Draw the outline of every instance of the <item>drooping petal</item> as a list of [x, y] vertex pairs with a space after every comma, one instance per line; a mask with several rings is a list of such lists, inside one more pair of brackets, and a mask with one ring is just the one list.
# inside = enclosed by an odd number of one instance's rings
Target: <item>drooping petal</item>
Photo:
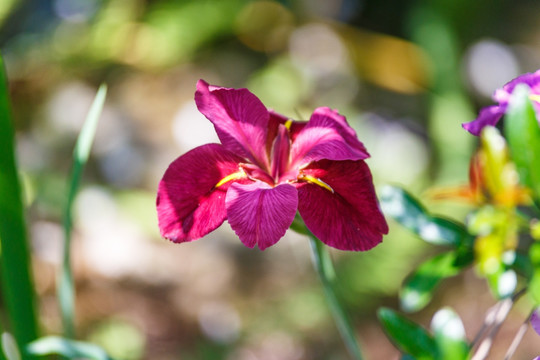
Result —
[[239, 171], [238, 164], [242, 159], [228, 151], [221, 144], [208, 144], [196, 148], [181, 156], [171, 163], [159, 184], [157, 199], [158, 224], [162, 236], [174, 242], [186, 242], [201, 238], [221, 225], [226, 218], [225, 201], [225, 194], [231, 183], [227, 182], [215, 187], [228, 176]]
[[482, 109], [481, 110], [478, 117], [474, 121], [467, 123], [463, 123], [462, 127], [473, 135], [478, 136], [480, 135], [482, 129], [486, 126], [495, 126], [504, 114], [506, 107], [502, 106], [492, 105], [494, 106], [489, 106]]
[[332, 247], [343, 250], [362, 251], [369, 250], [382, 241], [382, 235], [388, 233], [388, 226], [378, 204], [369, 168], [364, 161], [336, 161], [322, 160], [312, 164], [302, 171], [305, 176], [321, 182], [310, 181], [298, 184], [299, 211], [308, 229], [323, 242]]
[[500, 104], [505, 105], [510, 101], [510, 97], [516, 86], [520, 84], [524, 84], [528, 85], [531, 89], [531, 94], [540, 94], [540, 70], [535, 71], [537, 72], [531, 73], [526, 73], [521, 75], [505, 84], [502, 88], [496, 90], [492, 98]]
[[538, 308], [532, 313], [530, 321], [533, 328], [539, 336], [540, 334], [540, 308]]
[[235, 183], [230, 186], [226, 198], [226, 204], [228, 221], [232, 228], [246, 246], [252, 248], [256, 245], [262, 250], [276, 243], [285, 233], [293, 221], [298, 206], [298, 194], [294, 186], [286, 183], [273, 187], [263, 182], [257, 181], [249, 184], [241, 184]]
[[344, 116], [340, 115], [337, 111], [323, 107], [315, 110], [306, 126], [299, 132], [292, 145], [291, 152], [292, 164], [306, 164], [312, 161], [316, 161], [324, 159], [333, 160], [362, 160], [368, 158], [369, 155], [363, 144], [359, 141], [354, 130], [348, 124]]
[[198, 81], [195, 99], [199, 111], [207, 117], [214, 125], [221, 142], [226, 149], [247, 159], [263, 168], [268, 168], [268, 160], [266, 152], [266, 143], [269, 114], [266, 108], [257, 97], [246, 89], [231, 89], [211, 86], [203, 80]]

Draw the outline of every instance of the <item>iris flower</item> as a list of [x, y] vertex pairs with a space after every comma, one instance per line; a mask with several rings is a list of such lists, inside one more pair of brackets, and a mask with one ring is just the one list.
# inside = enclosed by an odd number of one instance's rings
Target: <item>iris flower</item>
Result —
[[315, 109], [308, 122], [294, 121], [268, 110], [258, 98], [246, 89], [235, 89], [212, 86], [201, 80], [197, 84], [195, 99], [199, 111], [213, 123], [221, 144], [211, 143], [194, 148], [171, 163], [159, 184], [157, 203], [159, 225], [162, 236], [174, 242], [187, 242], [201, 238], [218, 227], [226, 220], [244, 244], [252, 249], [256, 244], [262, 250], [276, 243], [291, 225], [298, 210], [308, 229], [324, 243], [337, 249], [359, 251], [369, 250], [382, 241], [382, 235], [388, 232], [387, 224], [379, 208], [370, 171], [365, 161], [369, 154], [343, 116], [336, 111], [324, 107]]
[[480, 135], [482, 129], [486, 126], [495, 126], [505, 113], [507, 109], [510, 98], [515, 88], [520, 84], [525, 84], [529, 86], [530, 90], [530, 97], [533, 102], [534, 107], [537, 114], [537, 119], [540, 112], [540, 70], [535, 71], [537, 72], [524, 74], [510, 81], [501, 88], [496, 90], [492, 98], [499, 104], [486, 107], [481, 110], [478, 117], [472, 122], [462, 124], [463, 128], [470, 132], [472, 134], [478, 136]]

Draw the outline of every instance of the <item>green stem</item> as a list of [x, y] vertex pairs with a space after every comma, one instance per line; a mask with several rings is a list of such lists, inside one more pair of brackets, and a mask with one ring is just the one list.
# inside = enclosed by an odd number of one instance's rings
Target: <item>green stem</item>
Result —
[[320, 240], [316, 238], [313, 234], [309, 233], [313, 257], [314, 265], [317, 271], [322, 284], [324, 292], [332, 314], [342, 338], [350, 354], [354, 359], [359, 360], [363, 359], [360, 348], [355, 336], [354, 331], [349, 321], [346, 313], [336, 294], [334, 285], [335, 273], [330, 256], [326, 248]]

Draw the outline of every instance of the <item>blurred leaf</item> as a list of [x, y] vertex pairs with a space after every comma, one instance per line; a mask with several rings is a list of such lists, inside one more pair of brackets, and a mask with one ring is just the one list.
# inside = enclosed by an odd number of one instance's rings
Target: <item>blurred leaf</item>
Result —
[[464, 360], [469, 358], [469, 347], [466, 340], [465, 331], [462, 321], [456, 313], [449, 308], [443, 308], [436, 313], [433, 318], [431, 324], [431, 328], [434, 334], [436, 343], [437, 343], [441, 353], [442, 359], [447, 360]]
[[432, 336], [423, 328], [419, 325], [409, 320], [390, 309], [386, 308], [381, 308], [378, 312], [378, 316], [387, 335], [402, 352], [411, 356], [418, 360], [432, 360], [438, 358], [439, 350], [437, 344]]
[[27, 353], [40, 356], [56, 354], [64, 356], [70, 359], [77, 359], [81, 358], [93, 360], [112, 360], [103, 349], [96, 345], [84, 342], [76, 341], [54, 336], [40, 338], [27, 345], [26, 350]]
[[517, 252], [516, 252], [514, 261], [511, 265], [512, 270], [513, 269], [519, 274], [527, 279], [529, 279], [532, 277], [534, 269], [530, 258], [524, 254]]
[[2, 295], [7, 308], [8, 315], [12, 330], [19, 347], [37, 338], [38, 330], [34, 303], [35, 297], [30, 269], [29, 251], [21, 191], [14, 154], [14, 131], [10, 111], [9, 94], [5, 72], [2, 58], [0, 56], [0, 200], [0, 223]]
[[143, 358], [145, 347], [145, 338], [140, 329], [129, 322], [119, 319], [108, 319], [93, 330], [87, 338], [90, 342], [103, 348], [107, 353], [116, 358], [124, 360], [137, 360]]
[[463, 225], [440, 217], [432, 217], [419, 202], [411, 195], [401, 188], [390, 186], [385, 186], [380, 193], [380, 202], [384, 213], [389, 216], [393, 217], [396, 221], [416, 234], [425, 241], [432, 244], [458, 246], [462, 244], [468, 236], [466, 229]]
[[534, 242], [529, 249], [529, 258], [533, 267], [536, 269], [540, 269], [540, 242]]
[[3, 352], [7, 360], [20, 360], [21, 356], [15, 340], [13, 336], [10, 333], [4, 332], [1, 337], [2, 347]]
[[535, 304], [539, 305], [540, 303], [540, 269], [536, 269], [536, 270], [529, 284], [529, 288], [528, 291], [532, 298], [535, 303]]
[[73, 154], [73, 166], [70, 179], [70, 184], [67, 201], [64, 214], [64, 235], [63, 262], [58, 285], [58, 296], [64, 329], [66, 337], [74, 337], [74, 299], [73, 278], [71, 269], [70, 256], [72, 220], [72, 208], [79, 186], [83, 170], [89, 156], [97, 125], [105, 100], [107, 89], [106, 85], [101, 85], [91, 106], [76, 143]]
[[409, 312], [418, 311], [428, 304], [431, 299], [436, 288], [442, 279], [457, 275], [466, 266], [471, 263], [465, 263], [455, 264], [458, 257], [458, 252], [447, 252], [436, 256], [422, 263], [406, 280], [400, 293], [400, 299], [402, 310]]
[[499, 299], [504, 298], [510, 297], [514, 292], [517, 286], [517, 276], [514, 270], [506, 270], [502, 267], [500, 270], [495, 272], [491, 274], [487, 274], [488, 283], [493, 294]]
[[22, 3], [20, 0], [4, 0], [0, 2], [0, 26], [3, 26], [5, 21], [9, 16], [16, 8], [18, 6]]
[[534, 219], [531, 221], [530, 228], [531, 237], [536, 240], [540, 240], [540, 221], [537, 220], [539, 219]]
[[529, 97], [529, 88], [525, 85], [518, 85], [511, 96], [508, 109], [505, 120], [505, 135], [507, 136], [510, 148], [511, 156], [517, 167], [521, 182], [525, 185], [530, 187], [535, 193], [538, 198], [540, 195], [540, 129], [533, 106]]

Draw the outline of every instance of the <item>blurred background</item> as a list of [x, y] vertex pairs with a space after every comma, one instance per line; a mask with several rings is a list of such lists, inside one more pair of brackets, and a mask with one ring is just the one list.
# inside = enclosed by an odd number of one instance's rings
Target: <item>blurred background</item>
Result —
[[[248, 87], [269, 107], [296, 119], [308, 119], [315, 106], [335, 107], [346, 116], [372, 155], [368, 161], [377, 185], [395, 183], [420, 196], [433, 186], [465, 184], [469, 159], [477, 141], [459, 126], [475, 118], [478, 108], [490, 104], [492, 92], [517, 75], [540, 68], [540, 3], [533, 0], [378, 0], [294, 0], [270, 1], [220, 0], [0, 0], [0, 47], [7, 67], [17, 131], [17, 154], [26, 192], [36, 286], [43, 332], [50, 335], [62, 332], [55, 292], [55, 274], [61, 258], [61, 211], [66, 200], [72, 148], [98, 86], [105, 82], [110, 89], [75, 210], [74, 268], [76, 277], [78, 337], [100, 344], [119, 359], [288, 360], [348, 358], [328, 310], [311, 261], [308, 240], [292, 233], [264, 252], [245, 248], [226, 224], [202, 240], [179, 245], [160, 239], [154, 205], [157, 185], [169, 163], [191, 148], [218, 140], [210, 123], [197, 111], [192, 97], [199, 78], [224, 87]], [[396, 293], [407, 272], [434, 250], [391, 222], [391, 232], [377, 248], [367, 253], [332, 252], [342, 294], [368, 359], [396, 359], [399, 354], [387, 340], [375, 317], [376, 309], [382, 305], [398, 308]], [[463, 318], [469, 339], [479, 330], [486, 310], [494, 303], [485, 283], [472, 270], [443, 284], [430, 307], [410, 317], [427, 325], [436, 308], [450, 304]], [[501, 358], [525, 315], [517, 306], [497, 339], [493, 358]], [[430, 210], [463, 221], [469, 207], [422, 198]], [[538, 340], [530, 331], [515, 358], [528, 359], [540, 354]]]

